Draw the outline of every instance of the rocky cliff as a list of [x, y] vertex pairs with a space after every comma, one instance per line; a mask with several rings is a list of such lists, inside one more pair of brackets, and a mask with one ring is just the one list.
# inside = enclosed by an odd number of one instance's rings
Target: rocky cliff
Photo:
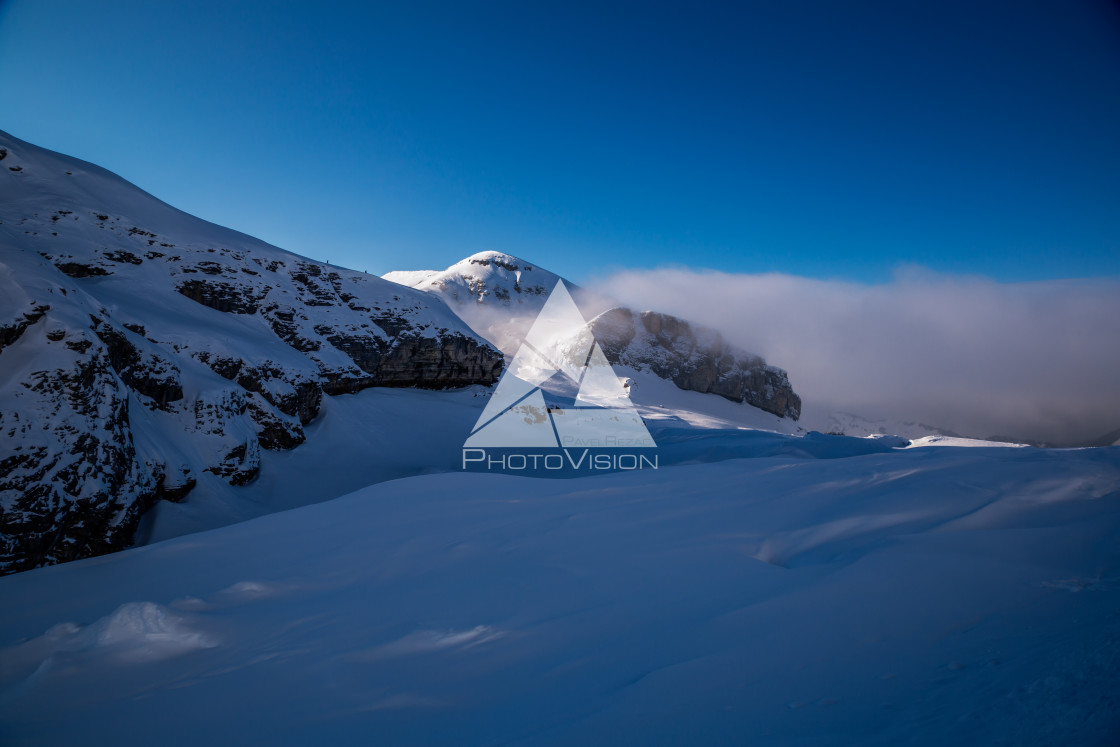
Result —
[[304, 427], [315, 418], [323, 398], [375, 386], [440, 388], [493, 383], [501, 373], [501, 353], [473, 333], [438, 297], [302, 257], [182, 213], [101, 168], [44, 150], [0, 132], [0, 573], [105, 553], [128, 545], [142, 513], [158, 499], [181, 500], [203, 470], [237, 485], [252, 480], [260, 467], [260, 449], [291, 449], [305, 441]]
[[622, 365], [639, 371], [646, 370], [677, 385], [680, 389], [716, 394], [736, 402], [742, 402], [779, 416], [796, 420], [800, 417], [801, 399], [794, 391], [784, 370], [767, 364], [762, 358], [730, 346], [717, 331], [665, 314], [650, 311], [636, 312], [626, 308], [613, 308], [597, 316], [588, 323], [592, 333], [612, 365]]

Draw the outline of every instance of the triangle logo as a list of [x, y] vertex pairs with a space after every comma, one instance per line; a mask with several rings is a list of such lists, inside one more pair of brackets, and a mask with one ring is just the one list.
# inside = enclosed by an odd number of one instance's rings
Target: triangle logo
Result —
[[[656, 446], [646, 427], [561, 279], [551, 293], [486, 405], [463, 447], [502, 448], [540, 447], [604, 447], [647, 448]], [[572, 407], [548, 407], [541, 385], [557, 377], [578, 388]]]

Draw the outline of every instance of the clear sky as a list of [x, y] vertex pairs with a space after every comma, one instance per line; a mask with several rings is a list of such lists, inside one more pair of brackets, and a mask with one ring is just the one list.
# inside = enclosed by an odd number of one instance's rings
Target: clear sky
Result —
[[315, 258], [377, 273], [393, 269], [441, 268], [477, 250], [494, 249], [520, 255], [576, 280], [617, 269], [679, 264], [738, 272], [777, 272], [878, 283], [908, 264], [1008, 281], [1120, 275], [1120, 6], [1111, 0], [1020, 0], [613, 3], [69, 2], [62, 0], [0, 0], [0, 128], [31, 142], [104, 165], [179, 208]]

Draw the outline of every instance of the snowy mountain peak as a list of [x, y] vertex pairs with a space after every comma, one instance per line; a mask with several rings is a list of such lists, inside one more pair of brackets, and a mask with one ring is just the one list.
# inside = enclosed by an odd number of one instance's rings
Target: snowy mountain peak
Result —
[[459, 262], [453, 266], [470, 265], [477, 265], [485, 267], [491, 266], [511, 271], [532, 271], [533, 267], [530, 263], [513, 255], [491, 250], [476, 253]]
[[537, 313], [548, 295], [554, 288], [561, 277], [515, 256], [495, 251], [483, 251], [470, 256], [441, 271], [398, 271], [387, 273], [383, 278], [425, 291], [434, 291], [454, 306], [462, 306], [473, 302], [510, 307], [513, 313]]

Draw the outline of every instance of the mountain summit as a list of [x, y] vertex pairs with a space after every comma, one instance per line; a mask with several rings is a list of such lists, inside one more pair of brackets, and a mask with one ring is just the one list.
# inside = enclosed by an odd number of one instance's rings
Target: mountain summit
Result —
[[537, 314], [561, 277], [515, 256], [494, 251], [483, 251], [470, 256], [441, 271], [398, 271], [384, 274], [385, 279], [426, 291], [437, 291], [453, 304], [462, 305], [472, 301], [528, 310]]

